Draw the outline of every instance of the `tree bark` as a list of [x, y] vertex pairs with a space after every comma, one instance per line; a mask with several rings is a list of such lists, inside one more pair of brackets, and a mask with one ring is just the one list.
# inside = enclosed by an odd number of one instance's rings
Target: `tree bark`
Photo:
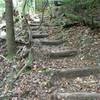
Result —
[[14, 29], [13, 16], [13, 5], [12, 0], [5, 0], [6, 16], [6, 25], [7, 39], [7, 44], [8, 56], [13, 57], [16, 53], [16, 45], [15, 38]]

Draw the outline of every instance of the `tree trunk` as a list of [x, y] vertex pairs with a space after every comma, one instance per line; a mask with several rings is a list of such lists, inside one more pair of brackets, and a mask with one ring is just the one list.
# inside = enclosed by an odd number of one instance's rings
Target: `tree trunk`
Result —
[[13, 57], [16, 53], [16, 45], [15, 38], [14, 29], [13, 16], [13, 5], [12, 0], [5, 0], [5, 4], [6, 14], [6, 25], [7, 39], [7, 45], [8, 55], [9, 57]]

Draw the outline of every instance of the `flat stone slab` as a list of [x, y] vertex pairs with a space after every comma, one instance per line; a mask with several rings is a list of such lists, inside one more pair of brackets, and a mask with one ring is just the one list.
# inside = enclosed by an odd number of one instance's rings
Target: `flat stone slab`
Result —
[[66, 41], [64, 40], [42, 40], [40, 41], [42, 45], [51, 45], [49, 46], [54, 45], [59, 45], [64, 43]]
[[34, 30], [38, 30], [39, 26], [32, 26], [31, 28], [32, 32]]
[[32, 38], [45, 38], [49, 36], [48, 34], [34, 34], [33, 33]]
[[69, 69], [55, 70], [52, 74], [52, 76], [49, 82], [48, 83], [50, 87], [54, 85], [54, 81], [55, 82], [62, 79], [62, 78], [66, 78], [68, 80], [69, 79], [73, 79], [79, 77], [86, 77], [87, 76], [100, 74], [100, 67], [94, 67], [96, 68], [90, 67], [86, 68], [79, 68]]
[[53, 52], [52, 51], [47, 53], [47, 55], [51, 58], [57, 59], [62, 58], [69, 57], [73, 57], [77, 55], [78, 55], [78, 50], [77, 50], [71, 49], [73, 50], [63, 50], [59, 51], [55, 52], [57, 51]]
[[33, 26], [39, 26], [41, 24], [39, 23], [31, 23], [28, 25]]
[[93, 93], [85, 92], [78, 92], [74, 93], [58, 93], [53, 96], [51, 96], [50, 100], [100, 100], [100, 93], [92, 92]]

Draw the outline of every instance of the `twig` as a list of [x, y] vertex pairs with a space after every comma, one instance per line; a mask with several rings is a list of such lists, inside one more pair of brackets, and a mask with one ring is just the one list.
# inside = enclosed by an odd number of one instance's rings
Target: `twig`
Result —
[[14, 82], [18, 79], [20, 75], [26, 67], [27, 66], [27, 62], [17, 74], [15, 78]]
[[0, 55], [0, 57], [9, 62], [10, 62], [9, 59], [8, 59], [2, 55]]

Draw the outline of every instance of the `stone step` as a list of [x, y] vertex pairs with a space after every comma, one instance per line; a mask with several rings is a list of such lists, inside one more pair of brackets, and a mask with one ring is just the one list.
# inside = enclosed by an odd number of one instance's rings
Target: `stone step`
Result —
[[40, 41], [42, 45], [46, 45], [50, 46], [55, 45], [56, 46], [64, 43], [66, 41], [64, 40], [42, 40]]
[[32, 33], [35, 34], [46, 34], [48, 33], [41, 31], [43, 30], [32, 30]]
[[78, 92], [74, 93], [56, 93], [56, 94], [51, 96], [49, 100], [100, 100], [100, 93], [93, 92], [89, 93], [91, 92]]
[[49, 36], [48, 34], [34, 34], [33, 33], [32, 38], [45, 38]]
[[55, 82], [62, 79], [63, 78], [68, 79], [66, 80], [70, 79], [74, 79], [78, 77], [84, 77], [92, 75], [96, 75], [100, 74], [100, 67], [94, 67], [96, 68], [90, 67], [89, 67], [83, 66], [86, 68], [79, 68], [65, 69], [67, 68], [60, 70], [55, 70], [52, 74], [52, 76], [49, 82], [48, 81], [49, 85], [53, 86], [54, 85], [54, 81]]
[[41, 24], [39, 23], [31, 23], [28, 25], [33, 26], [39, 26]]
[[32, 26], [34, 27], [30, 27], [32, 31], [37, 30], [38, 30], [39, 26]]
[[56, 59], [58, 59], [68, 57], [76, 57], [74, 56], [78, 55], [78, 50], [74, 49], [70, 50], [66, 50], [56, 51], [55, 52], [51, 51], [52, 52], [49, 51], [46, 55], [51, 58]]

